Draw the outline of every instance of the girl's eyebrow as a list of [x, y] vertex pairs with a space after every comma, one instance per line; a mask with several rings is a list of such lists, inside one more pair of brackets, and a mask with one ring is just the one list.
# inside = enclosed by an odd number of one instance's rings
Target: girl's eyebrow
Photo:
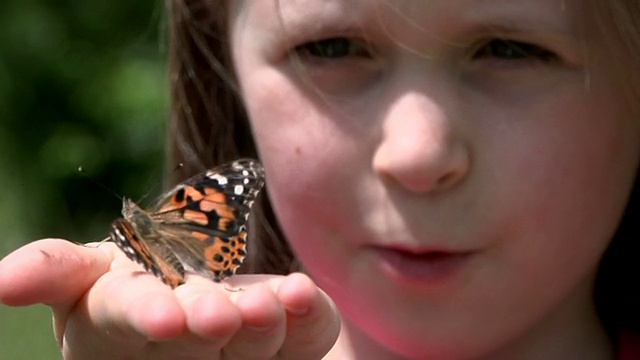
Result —
[[579, 36], [576, 29], [566, 22], [558, 23], [544, 23], [536, 22], [533, 17], [526, 19], [516, 19], [512, 18], [494, 18], [482, 23], [477, 23], [468, 28], [468, 33], [473, 37], [482, 36], [511, 38], [515, 40], [528, 41], [540, 41], [549, 46], [558, 46], [563, 49], [566, 57], [577, 60], [578, 53], [571, 50], [577, 50], [576, 46]]
[[474, 25], [478, 28], [485, 31], [500, 32], [507, 34], [548, 34], [567, 35], [571, 36], [575, 34], [574, 20], [569, 17], [568, 10], [564, 6], [560, 6], [556, 9], [550, 8], [541, 4], [530, 6], [519, 6], [516, 0], [516, 4], [500, 6], [489, 6], [476, 9], [476, 11], [468, 11], [462, 15], [463, 19]]
[[567, 26], [563, 26], [559, 24], [544, 24], [533, 21], [522, 19], [522, 21], [511, 18], [509, 19], [495, 19], [485, 22], [479, 23], [477, 27], [483, 31], [517, 35], [522, 34], [546, 34], [569, 35], [573, 35], [575, 30]]
[[568, 32], [557, 28], [534, 26], [527, 26], [526, 24], [509, 22], [505, 21], [506, 22], [493, 22], [478, 24], [475, 26], [470, 27], [469, 32], [476, 36], [482, 36], [484, 35], [494, 37], [509, 37], [535, 40], [544, 38], [548, 41], [559, 43], [569, 42], [575, 40], [572, 32]]
[[[331, 0], [323, 3], [323, 6], [313, 6], [305, 7], [298, 4], [288, 3], [279, 5], [280, 15], [281, 20], [288, 21], [290, 25], [321, 26], [323, 21], [338, 22], [344, 22], [351, 23], [358, 22], [362, 16], [361, 12], [363, 5], [350, 4], [350, 2], [343, 0]], [[321, 22], [319, 24], [314, 22], [318, 22], [318, 18]], [[311, 25], [308, 21], [312, 21]]]

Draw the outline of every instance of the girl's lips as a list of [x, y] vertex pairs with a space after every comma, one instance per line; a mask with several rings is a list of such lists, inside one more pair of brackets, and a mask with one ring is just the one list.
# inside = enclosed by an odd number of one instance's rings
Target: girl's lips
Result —
[[442, 284], [448, 280], [452, 280], [469, 259], [472, 254], [471, 252], [452, 252], [436, 250], [418, 251], [408, 251], [403, 249], [399, 249], [382, 247], [374, 247], [378, 262], [384, 273], [388, 274], [392, 279], [405, 283], [424, 285], [431, 285]]

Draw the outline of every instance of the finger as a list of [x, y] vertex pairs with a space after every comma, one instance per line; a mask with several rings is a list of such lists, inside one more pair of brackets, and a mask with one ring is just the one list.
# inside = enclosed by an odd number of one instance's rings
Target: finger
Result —
[[172, 340], [154, 343], [153, 358], [164, 359], [171, 359], [182, 358], [185, 354], [189, 354], [189, 359], [215, 359], [224, 345], [228, 343], [232, 336], [241, 328], [242, 322], [238, 309], [230, 300], [223, 285], [214, 283], [207, 279], [194, 280], [195, 276], [187, 278], [187, 282], [173, 291], [185, 314], [187, 330], [183, 336]]
[[340, 318], [334, 304], [328, 296], [316, 286], [310, 278], [300, 273], [295, 273], [287, 276], [278, 289], [277, 295], [287, 311], [287, 336], [278, 355], [280, 359], [303, 359], [322, 358], [334, 346], [340, 331]]
[[286, 313], [272, 289], [265, 284], [259, 283], [231, 293], [231, 298], [237, 307], [242, 319], [242, 327], [223, 349], [224, 357], [230, 359], [268, 359], [276, 355], [282, 344], [286, 335]]
[[106, 359], [126, 357], [136, 359], [135, 353], [146, 354], [154, 350], [153, 342], [176, 338], [184, 334], [186, 330], [185, 316], [179, 303], [174, 296], [172, 290], [152, 275], [145, 272], [120, 269], [110, 272], [98, 280], [93, 287], [70, 313], [64, 332], [64, 358], [75, 359], [95, 358]]
[[242, 319], [236, 305], [232, 303], [229, 297], [228, 291], [223, 284], [215, 283], [199, 276], [188, 276], [186, 284], [177, 288], [174, 292], [186, 315], [188, 330], [195, 335], [207, 339], [212, 339], [216, 340], [223, 339], [223, 343], [226, 343], [228, 339], [239, 330], [242, 325]]
[[22, 306], [37, 303], [44, 303], [52, 306], [54, 317], [54, 333], [60, 346], [61, 338], [69, 310], [84, 294], [101, 275], [108, 271], [111, 260], [111, 253], [94, 248], [90, 248], [76, 245], [68, 241], [59, 239], [44, 239], [26, 245], [5, 257], [0, 263], [0, 302], [13, 306]]
[[104, 329], [115, 331], [124, 336], [129, 336], [133, 332], [154, 340], [170, 339], [181, 335], [186, 329], [185, 315], [171, 288], [164, 284], [156, 277], [145, 271], [139, 265], [134, 265], [137, 271], [122, 269], [122, 271], [112, 271], [100, 278], [87, 296], [87, 306], [92, 319]]
[[59, 239], [45, 239], [28, 244], [10, 254], [0, 261], [0, 302], [12, 306], [22, 306], [37, 303], [43, 303], [51, 305], [69, 305], [76, 302], [101, 275], [108, 271], [111, 259], [108, 253], [95, 248], [90, 248], [76, 245], [68, 241]]

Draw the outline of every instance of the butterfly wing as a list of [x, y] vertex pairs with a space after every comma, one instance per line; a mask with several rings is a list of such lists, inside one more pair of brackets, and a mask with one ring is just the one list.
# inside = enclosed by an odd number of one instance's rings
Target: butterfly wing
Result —
[[264, 184], [264, 174], [261, 164], [255, 160], [242, 159], [210, 170], [185, 181], [167, 194], [154, 208], [150, 215], [157, 224], [156, 228], [175, 255], [185, 266], [217, 281], [233, 274], [242, 262], [246, 254], [245, 250], [247, 233], [246, 224], [251, 207]]
[[173, 228], [169, 228], [165, 230], [160, 230], [164, 238], [168, 240], [169, 247], [173, 253], [186, 268], [216, 281], [219, 281], [234, 274], [236, 270], [242, 263], [246, 255], [246, 229], [232, 237], [222, 237], [195, 230], [181, 229], [177, 231]]
[[142, 241], [132, 222], [126, 219], [117, 219], [112, 223], [111, 237], [116, 244], [126, 255], [130, 259], [143, 265], [145, 269], [161, 279], [166, 284], [174, 288], [184, 282], [184, 268], [180, 262], [167, 246], [162, 246], [162, 239], [157, 231], [150, 229]]

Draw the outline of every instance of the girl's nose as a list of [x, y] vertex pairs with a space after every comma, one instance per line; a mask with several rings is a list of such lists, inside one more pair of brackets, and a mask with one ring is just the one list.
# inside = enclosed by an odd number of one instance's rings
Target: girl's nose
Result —
[[425, 95], [415, 92], [407, 92], [393, 102], [383, 120], [381, 139], [373, 158], [373, 169], [381, 176], [396, 182], [408, 190], [417, 193], [433, 193], [452, 188], [466, 176], [470, 166], [470, 153], [462, 133], [456, 129], [456, 125], [442, 107]]

